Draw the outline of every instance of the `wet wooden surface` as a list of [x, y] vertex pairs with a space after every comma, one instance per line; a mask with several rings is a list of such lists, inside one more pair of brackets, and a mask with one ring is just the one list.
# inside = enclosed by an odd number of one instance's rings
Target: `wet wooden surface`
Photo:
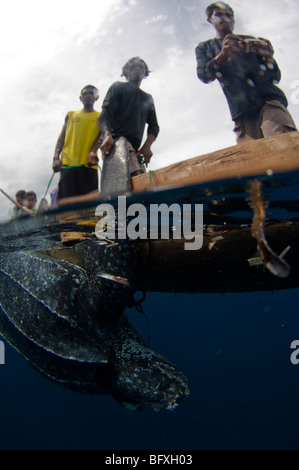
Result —
[[223, 149], [175, 163], [166, 167], [150, 172], [132, 178], [132, 188], [134, 192], [138, 192], [145, 191], [158, 186], [172, 186], [211, 182], [218, 180], [251, 176], [275, 173], [281, 173], [299, 170], [299, 131], [289, 133], [252, 141]]
[[160, 292], [211, 293], [266, 291], [295, 288], [299, 287], [299, 248], [298, 244], [299, 222], [290, 222], [286, 221], [281, 223], [271, 223], [266, 226], [265, 235], [269, 244], [276, 254], [280, 255], [287, 247], [291, 247], [284, 257], [291, 267], [289, 276], [284, 279], [279, 278], [268, 271], [258, 257], [256, 240], [252, 237], [250, 228], [241, 228], [227, 231], [225, 225], [222, 232], [220, 226], [215, 233], [204, 233], [202, 249], [191, 251], [185, 250], [184, 244], [186, 240], [182, 239], [174, 240], [162, 240], [140, 241], [134, 243], [135, 263], [135, 287], [140, 290]]

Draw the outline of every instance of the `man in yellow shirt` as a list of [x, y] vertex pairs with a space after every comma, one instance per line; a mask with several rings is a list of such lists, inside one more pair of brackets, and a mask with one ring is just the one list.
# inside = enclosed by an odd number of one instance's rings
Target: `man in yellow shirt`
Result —
[[98, 139], [100, 130], [98, 126], [98, 120], [100, 113], [94, 110], [94, 104], [99, 97], [97, 88], [91, 85], [87, 85], [82, 90], [79, 98], [83, 105], [83, 110], [71, 111], [67, 113], [63, 127], [56, 144], [53, 160], [53, 172], [62, 172], [59, 181], [57, 199], [86, 194], [98, 189], [98, 167], [97, 169], [98, 158], [96, 152], [90, 150]]

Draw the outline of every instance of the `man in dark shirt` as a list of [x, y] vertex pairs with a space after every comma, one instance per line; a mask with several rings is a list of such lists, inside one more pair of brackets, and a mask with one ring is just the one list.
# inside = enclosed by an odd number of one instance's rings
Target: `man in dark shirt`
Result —
[[222, 2], [217, 2], [208, 6], [206, 10], [208, 22], [213, 25], [216, 31], [216, 38], [201, 43], [196, 47], [197, 71], [198, 78], [205, 83], [209, 83], [218, 78], [228, 103], [232, 119], [235, 123], [234, 129], [238, 143], [253, 139], [257, 139], [273, 135], [298, 130], [287, 108], [287, 100], [282, 90], [276, 86], [281, 76], [277, 63], [273, 58], [274, 51], [269, 40], [242, 35], [233, 35], [234, 23], [234, 12], [230, 6]]
[[[124, 137], [128, 140], [129, 152], [130, 175], [134, 176], [145, 171], [144, 165], [140, 165], [138, 158], [139, 154], [143, 156], [144, 162], [147, 166], [152, 156], [151, 146], [158, 134], [159, 130], [154, 103], [152, 96], [140, 89], [141, 81], [148, 76], [150, 72], [146, 63], [138, 57], [134, 57], [125, 64], [122, 70], [122, 75], [126, 77], [127, 82], [114, 82], [109, 89], [103, 102], [101, 115], [98, 122], [100, 130], [100, 146], [103, 156], [108, 156], [114, 145], [115, 140], [120, 137]], [[141, 145], [146, 124], [148, 125], [147, 132], [147, 137], [143, 145]]]

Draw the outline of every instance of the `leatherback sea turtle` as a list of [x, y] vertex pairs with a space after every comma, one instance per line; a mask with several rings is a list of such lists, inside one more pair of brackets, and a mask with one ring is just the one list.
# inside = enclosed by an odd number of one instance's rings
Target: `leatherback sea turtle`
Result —
[[133, 268], [130, 242], [126, 241], [112, 244], [102, 243], [97, 240], [81, 241], [73, 247], [60, 247], [47, 251], [22, 251], [0, 253], [0, 300], [2, 311], [0, 315], [1, 334], [36, 367], [47, 376], [59, 383], [75, 390], [93, 393], [109, 393], [122, 403], [131, 405], [135, 408], [143, 404], [151, 405], [156, 409], [164, 408], [173, 409], [189, 395], [188, 381], [182, 372], [165, 358], [147, 347], [137, 331], [133, 328], [124, 314], [124, 310], [131, 304], [133, 293], [131, 283]]
[[[72, 252], [49, 241], [50, 225], [47, 236], [43, 237], [48, 245], [45, 251], [29, 248], [31, 236], [26, 238], [25, 251], [19, 248], [14, 252], [0, 251], [0, 320], [1, 334], [33, 364], [42, 372], [57, 382], [74, 389], [98, 393], [109, 393], [121, 402], [133, 405], [148, 404], [157, 409], [161, 408], [172, 409], [189, 395], [188, 381], [182, 372], [165, 358], [147, 347], [140, 336], [130, 324], [123, 311], [131, 305], [134, 292], [132, 285], [133, 274], [132, 247], [130, 240], [120, 240], [112, 244], [93, 239], [82, 241], [75, 245]], [[108, 158], [104, 159], [101, 184], [101, 196], [106, 200], [130, 192], [130, 177], [127, 141], [120, 137]], [[15, 237], [8, 236], [8, 240], [16, 242]], [[22, 243], [22, 235], [15, 244]], [[31, 220], [29, 226], [34, 230]]]

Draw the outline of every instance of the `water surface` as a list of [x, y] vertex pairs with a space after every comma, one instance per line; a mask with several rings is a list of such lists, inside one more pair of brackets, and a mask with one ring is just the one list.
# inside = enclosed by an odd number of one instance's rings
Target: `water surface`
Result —
[[[150, 347], [162, 354], [177, 365], [189, 379], [191, 395], [173, 411], [163, 410], [157, 412], [147, 405], [139, 413], [126, 409], [108, 395], [93, 395], [77, 393], [52, 382], [37, 371], [2, 337], [5, 347], [5, 364], [0, 366], [0, 449], [150, 449], [154, 450], [241, 449], [298, 449], [297, 431], [299, 366], [290, 361], [292, 341], [299, 340], [298, 288], [275, 290], [229, 293], [183, 293], [147, 292], [142, 306], [150, 324]], [[185, 193], [178, 189], [163, 192], [163, 200], [182, 200], [203, 203], [208, 217], [203, 222], [250, 225], [252, 213], [247, 204], [246, 181], [240, 181], [213, 185], [209, 188], [193, 187]], [[298, 174], [264, 178], [264, 195], [269, 204], [268, 220], [298, 222]], [[57, 234], [62, 227], [49, 218], [42, 223], [24, 220], [22, 230], [7, 226], [1, 226], [2, 252], [27, 248], [34, 249], [57, 242]], [[144, 315], [129, 307], [125, 312], [143, 337], [147, 340], [148, 328]], [[162, 196], [154, 193], [143, 197], [143, 202], [162, 201]], [[299, 261], [291, 255], [292, 246], [287, 259], [291, 266]], [[211, 217], [211, 204], [215, 215]], [[135, 195], [132, 201], [141, 200]]]

